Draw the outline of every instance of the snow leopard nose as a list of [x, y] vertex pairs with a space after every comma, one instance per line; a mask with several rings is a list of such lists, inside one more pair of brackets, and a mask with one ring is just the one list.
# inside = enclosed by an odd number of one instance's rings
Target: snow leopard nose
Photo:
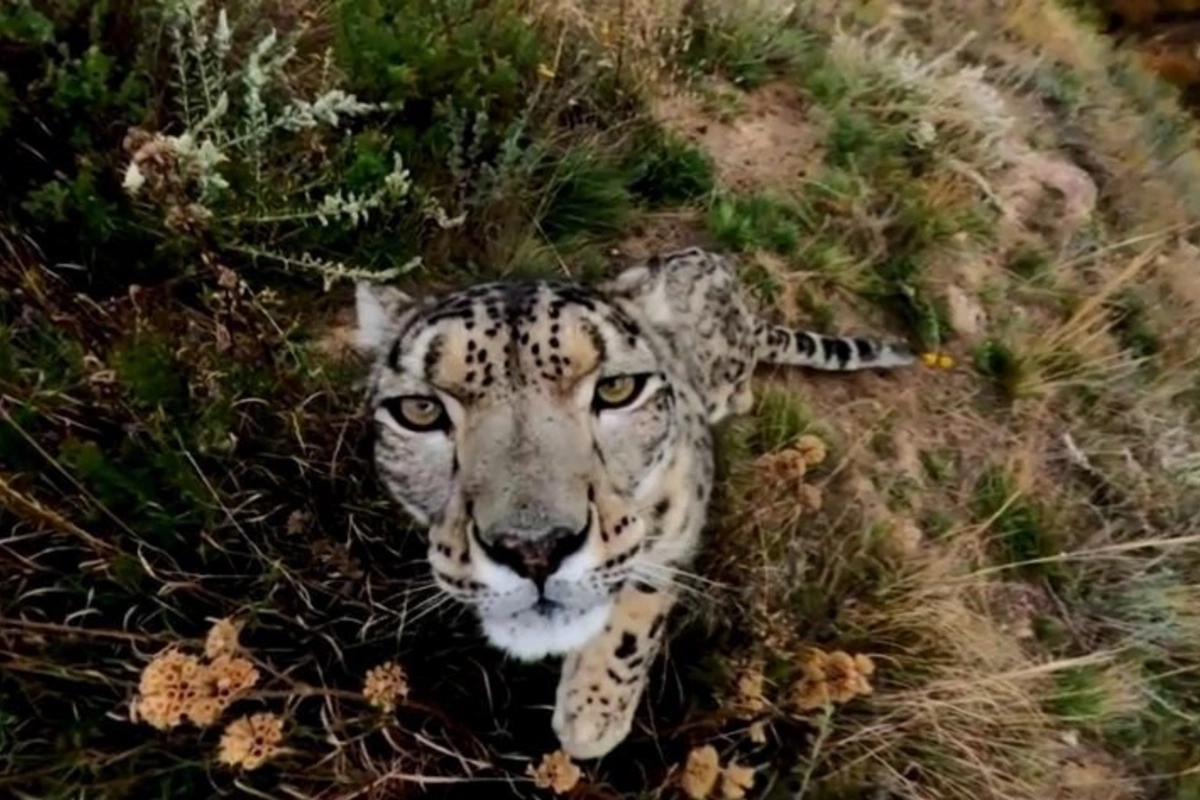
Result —
[[541, 593], [548, 578], [556, 572], [566, 558], [581, 549], [587, 537], [588, 525], [577, 531], [564, 527], [555, 527], [544, 533], [533, 537], [526, 534], [501, 534], [486, 541], [484, 537], [477, 537], [486, 554], [494, 561], [509, 568], [519, 576], [533, 581]]

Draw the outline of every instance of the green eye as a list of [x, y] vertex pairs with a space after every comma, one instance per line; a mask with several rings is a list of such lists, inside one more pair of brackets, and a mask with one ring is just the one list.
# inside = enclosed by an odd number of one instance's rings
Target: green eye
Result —
[[426, 396], [406, 396], [393, 398], [384, 401], [383, 405], [386, 409], [400, 425], [414, 431], [421, 432], [446, 429], [449, 425], [449, 418], [442, 403], [435, 398]]
[[619, 408], [630, 404], [637, 399], [645, 385], [649, 375], [623, 375], [602, 379], [596, 384], [593, 405], [598, 410]]

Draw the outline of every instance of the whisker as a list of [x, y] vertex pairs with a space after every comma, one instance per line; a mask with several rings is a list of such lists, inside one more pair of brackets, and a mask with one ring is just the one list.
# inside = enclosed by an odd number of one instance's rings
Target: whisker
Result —
[[714, 599], [712, 592], [676, 579], [668, 575], [638, 572], [635, 568], [630, 574], [636, 579], [643, 581], [661, 590], [675, 593], [684, 596], [710, 601]]
[[649, 562], [635, 562], [631, 568], [631, 572], [653, 575], [661, 575], [677, 582], [693, 584], [711, 589], [716, 589], [724, 591], [733, 589], [732, 585], [707, 578], [696, 573], [668, 565]]

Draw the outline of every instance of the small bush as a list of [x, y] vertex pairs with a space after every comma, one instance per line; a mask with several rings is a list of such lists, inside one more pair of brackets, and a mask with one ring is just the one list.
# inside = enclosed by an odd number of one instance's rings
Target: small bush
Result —
[[630, 168], [631, 174], [630, 190], [652, 207], [678, 205], [702, 199], [714, 191], [715, 182], [712, 162], [706, 153], [667, 134], [650, 133], [635, 148], [635, 158]]
[[719, 196], [713, 201], [708, 213], [708, 228], [719, 243], [733, 250], [742, 252], [763, 249], [786, 254], [794, 252], [800, 243], [802, 228], [794, 210], [782, 201], [768, 195], [757, 194], [748, 196]]

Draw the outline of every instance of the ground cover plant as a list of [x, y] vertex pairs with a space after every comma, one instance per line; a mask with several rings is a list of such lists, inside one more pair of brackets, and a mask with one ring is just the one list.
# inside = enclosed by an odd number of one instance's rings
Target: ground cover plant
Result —
[[[1200, 170], [1193, 122], [1167, 87], [1104, 37], [1090, 5], [1040, 2], [556, 2], [439, 0], [12, 0], [0, 15], [0, 267], [0, 792], [22, 797], [386, 797], [1123, 798], [1200, 798], [1200, 445], [1196, 338], [1200, 330]], [[553, 666], [505, 663], [429, 582], [421, 542], [370, 474], [349, 325], [350, 279], [384, 280], [418, 292], [515, 274], [595, 278], [656, 250], [701, 242], [738, 254], [743, 275], [778, 320], [833, 331], [873, 331], [907, 338], [925, 354], [920, 370], [885, 376], [763, 375], [755, 412], [721, 430], [721, 485], [703, 558], [679, 580], [684, 602], [629, 741], [598, 764], [565, 760], [548, 727]]]

